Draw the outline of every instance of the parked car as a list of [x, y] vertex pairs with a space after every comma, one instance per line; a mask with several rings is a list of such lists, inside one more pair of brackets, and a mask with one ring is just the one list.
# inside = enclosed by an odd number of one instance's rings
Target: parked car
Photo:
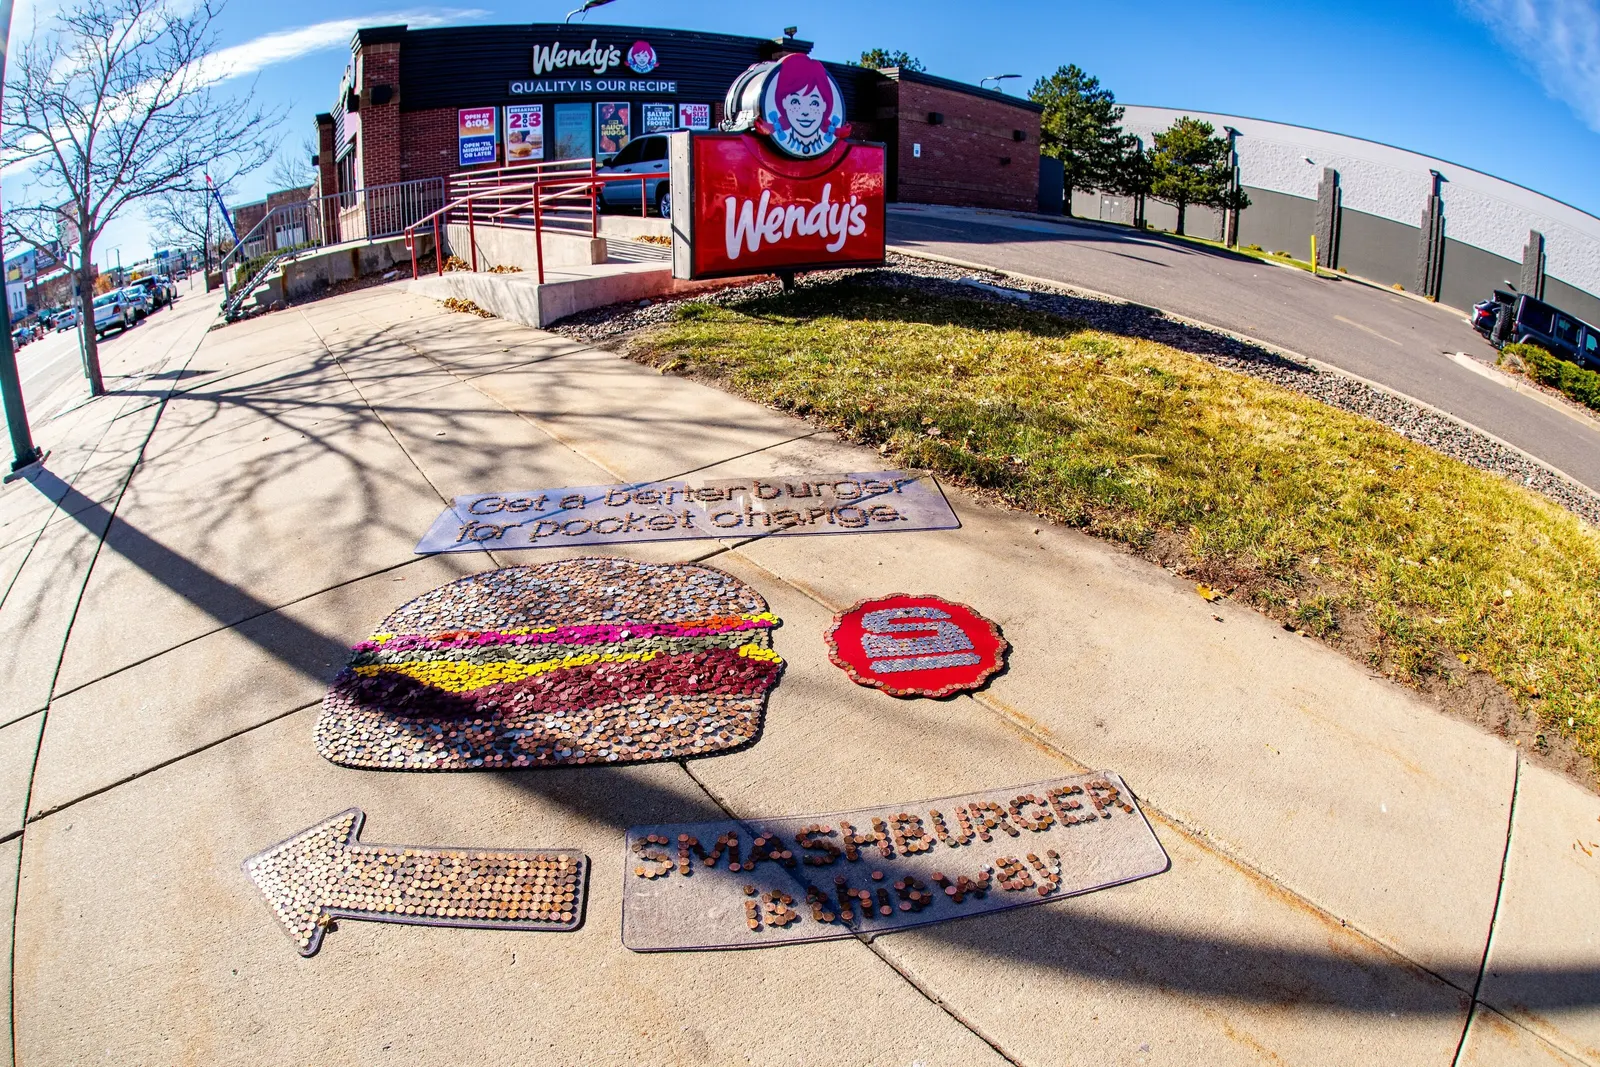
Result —
[[671, 218], [671, 198], [668, 155], [668, 138], [664, 132], [636, 137], [596, 172], [601, 176], [632, 174], [649, 175], [638, 181], [609, 181], [601, 184], [599, 202], [603, 210], [624, 210], [645, 208], [664, 218]]
[[19, 326], [12, 331], [12, 344], [14, 349], [23, 347], [34, 339], [35, 333], [33, 327], [23, 326]]
[[118, 290], [132, 309], [134, 322], [141, 321], [152, 312], [153, 306], [150, 298], [143, 288], [136, 285], [131, 285]]
[[58, 332], [70, 329], [76, 328], [79, 322], [79, 310], [75, 307], [67, 307], [60, 310], [51, 320], [54, 330]]
[[158, 309], [171, 303], [176, 297], [176, 288], [166, 278], [159, 276], [150, 276], [134, 282], [130, 288], [141, 289], [149, 301], [153, 309]]
[[1600, 329], [1531, 296], [1495, 290], [1491, 298], [1473, 306], [1472, 327], [1493, 343], [1533, 343], [1550, 350], [1553, 354], [1584, 366], [1600, 368]]
[[97, 338], [104, 337], [113, 327], [124, 331], [136, 322], [136, 314], [131, 302], [124, 294], [124, 290], [114, 290], [96, 298], [94, 302], [94, 329]]

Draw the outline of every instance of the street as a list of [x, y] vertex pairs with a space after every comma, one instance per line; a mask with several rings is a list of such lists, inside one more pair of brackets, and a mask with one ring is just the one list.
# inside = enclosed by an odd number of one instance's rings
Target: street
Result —
[[1446, 357], [1459, 351], [1490, 364], [1496, 355], [1456, 311], [1332, 276], [1315, 278], [1303, 271], [1272, 266], [1245, 256], [1107, 224], [1058, 222], [967, 210], [937, 209], [891, 210], [887, 229], [891, 249], [924, 252], [1084, 287], [1244, 334], [1322, 361], [1438, 407], [1526, 451], [1591, 488], [1600, 490], [1600, 431], [1457, 365]]

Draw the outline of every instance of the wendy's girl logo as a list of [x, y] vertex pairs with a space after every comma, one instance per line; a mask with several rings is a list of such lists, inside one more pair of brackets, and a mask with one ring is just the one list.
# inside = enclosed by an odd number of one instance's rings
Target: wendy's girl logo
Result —
[[634, 43], [627, 54], [627, 64], [630, 69], [639, 74], [645, 74], [653, 71], [659, 64], [657, 53], [647, 41], [641, 40]]
[[756, 130], [768, 135], [774, 145], [787, 154], [800, 159], [816, 158], [831, 149], [840, 137], [849, 134], [844, 119], [844, 102], [839, 87], [822, 63], [803, 54], [791, 54], [783, 57], [766, 73], [761, 92], [761, 118], [756, 124]]

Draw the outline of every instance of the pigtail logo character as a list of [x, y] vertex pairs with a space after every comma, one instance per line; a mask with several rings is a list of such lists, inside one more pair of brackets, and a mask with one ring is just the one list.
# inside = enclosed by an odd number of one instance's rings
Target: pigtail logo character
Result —
[[768, 135], [774, 145], [786, 154], [803, 159], [815, 158], [830, 150], [839, 138], [849, 133], [844, 121], [844, 103], [839, 87], [822, 63], [803, 54], [790, 54], [782, 58], [766, 76], [761, 98], [761, 120], [756, 127]]

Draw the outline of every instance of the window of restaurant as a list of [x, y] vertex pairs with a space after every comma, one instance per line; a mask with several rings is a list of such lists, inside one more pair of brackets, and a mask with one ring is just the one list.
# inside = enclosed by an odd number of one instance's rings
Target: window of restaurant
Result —
[[553, 108], [554, 159], [587, 159], [593, 156], [593, 132], [592, 109], [588, 103], [557, 103]]

